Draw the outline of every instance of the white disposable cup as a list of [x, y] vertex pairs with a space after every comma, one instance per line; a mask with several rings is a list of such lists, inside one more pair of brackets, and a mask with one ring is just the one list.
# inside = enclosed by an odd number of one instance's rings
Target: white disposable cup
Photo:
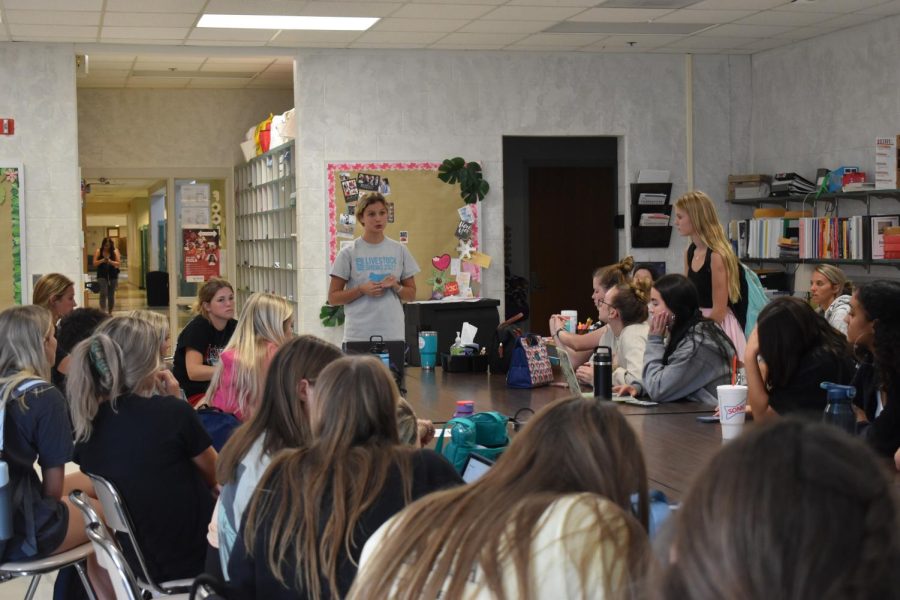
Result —
[[573, 333], [577, 333], [578, 314], [576, 310], [561, 310], [560, 315], [566, 319], [565, 328], [568, 332]]
[[728, 440], [735, 438], [741, 433], [745, 420], [747, 400], [747, 385], [719, 385], [717, 389], [719, 415], [723, 439]]

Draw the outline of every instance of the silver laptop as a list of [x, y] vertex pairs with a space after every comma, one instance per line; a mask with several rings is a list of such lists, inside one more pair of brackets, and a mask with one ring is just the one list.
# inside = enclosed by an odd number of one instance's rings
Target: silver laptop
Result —
[[571, 393], [576, 396], [581, 396], [582, 392], [581, 387], [578, 381], [574, 368], [568, 355], [564, 350], [558, 348], [557, 352], [560, 368], [563, 374], [568, 387]]

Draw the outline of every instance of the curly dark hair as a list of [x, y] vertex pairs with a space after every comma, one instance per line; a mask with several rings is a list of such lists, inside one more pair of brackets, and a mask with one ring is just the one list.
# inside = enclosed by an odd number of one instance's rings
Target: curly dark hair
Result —
[[900, 383], [900, 313], [896, 310], [900, 303], [900, 282], [887, 280], [880, 280], [860, 285], [856, 293], [857, 299], [867, 319], [874, 322], [874, 343], [875, 363], [881, 380], [887, 389], [895, 389]]

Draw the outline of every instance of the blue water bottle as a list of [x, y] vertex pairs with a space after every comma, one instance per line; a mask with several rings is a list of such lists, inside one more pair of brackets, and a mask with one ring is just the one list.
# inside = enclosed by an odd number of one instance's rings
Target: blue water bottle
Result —
[[852, 435], [856, 434], [856, 416], [850, 403], [856, 394], [856, 390], [854, 386], [841, 385], [829, 382], [822, 382], [819, 386], [827, 391], [827, 402], [823, 417], [823, 422], [834, 425]]

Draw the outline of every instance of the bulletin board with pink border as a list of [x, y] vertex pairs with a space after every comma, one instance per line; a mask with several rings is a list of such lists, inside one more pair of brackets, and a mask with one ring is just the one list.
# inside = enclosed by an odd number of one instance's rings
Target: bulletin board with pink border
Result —
[[[406, 245], [422, 270], [415, 276], [418, 301], [460, 294], [458, 278], [462, 284], [468, 278], [475, 297], [480, 296], [481, 268], [485, 257], [478, 252], [478, 206], [465, 204], [460, 196], [458, 186], [445, 183], [437, 178], [439, 162], [330, 162], [325, 164], [327, 172], [329, 264], [333, 264], [339, 250], [362, 234], [363, 230], [356, 218], [356, 206], [362, 197], [371, 192], [382, 192], [388, 204], [389, 221], [386, 231], [387, 236]], [[459, 272], [470, 274], [458, 277]]]

